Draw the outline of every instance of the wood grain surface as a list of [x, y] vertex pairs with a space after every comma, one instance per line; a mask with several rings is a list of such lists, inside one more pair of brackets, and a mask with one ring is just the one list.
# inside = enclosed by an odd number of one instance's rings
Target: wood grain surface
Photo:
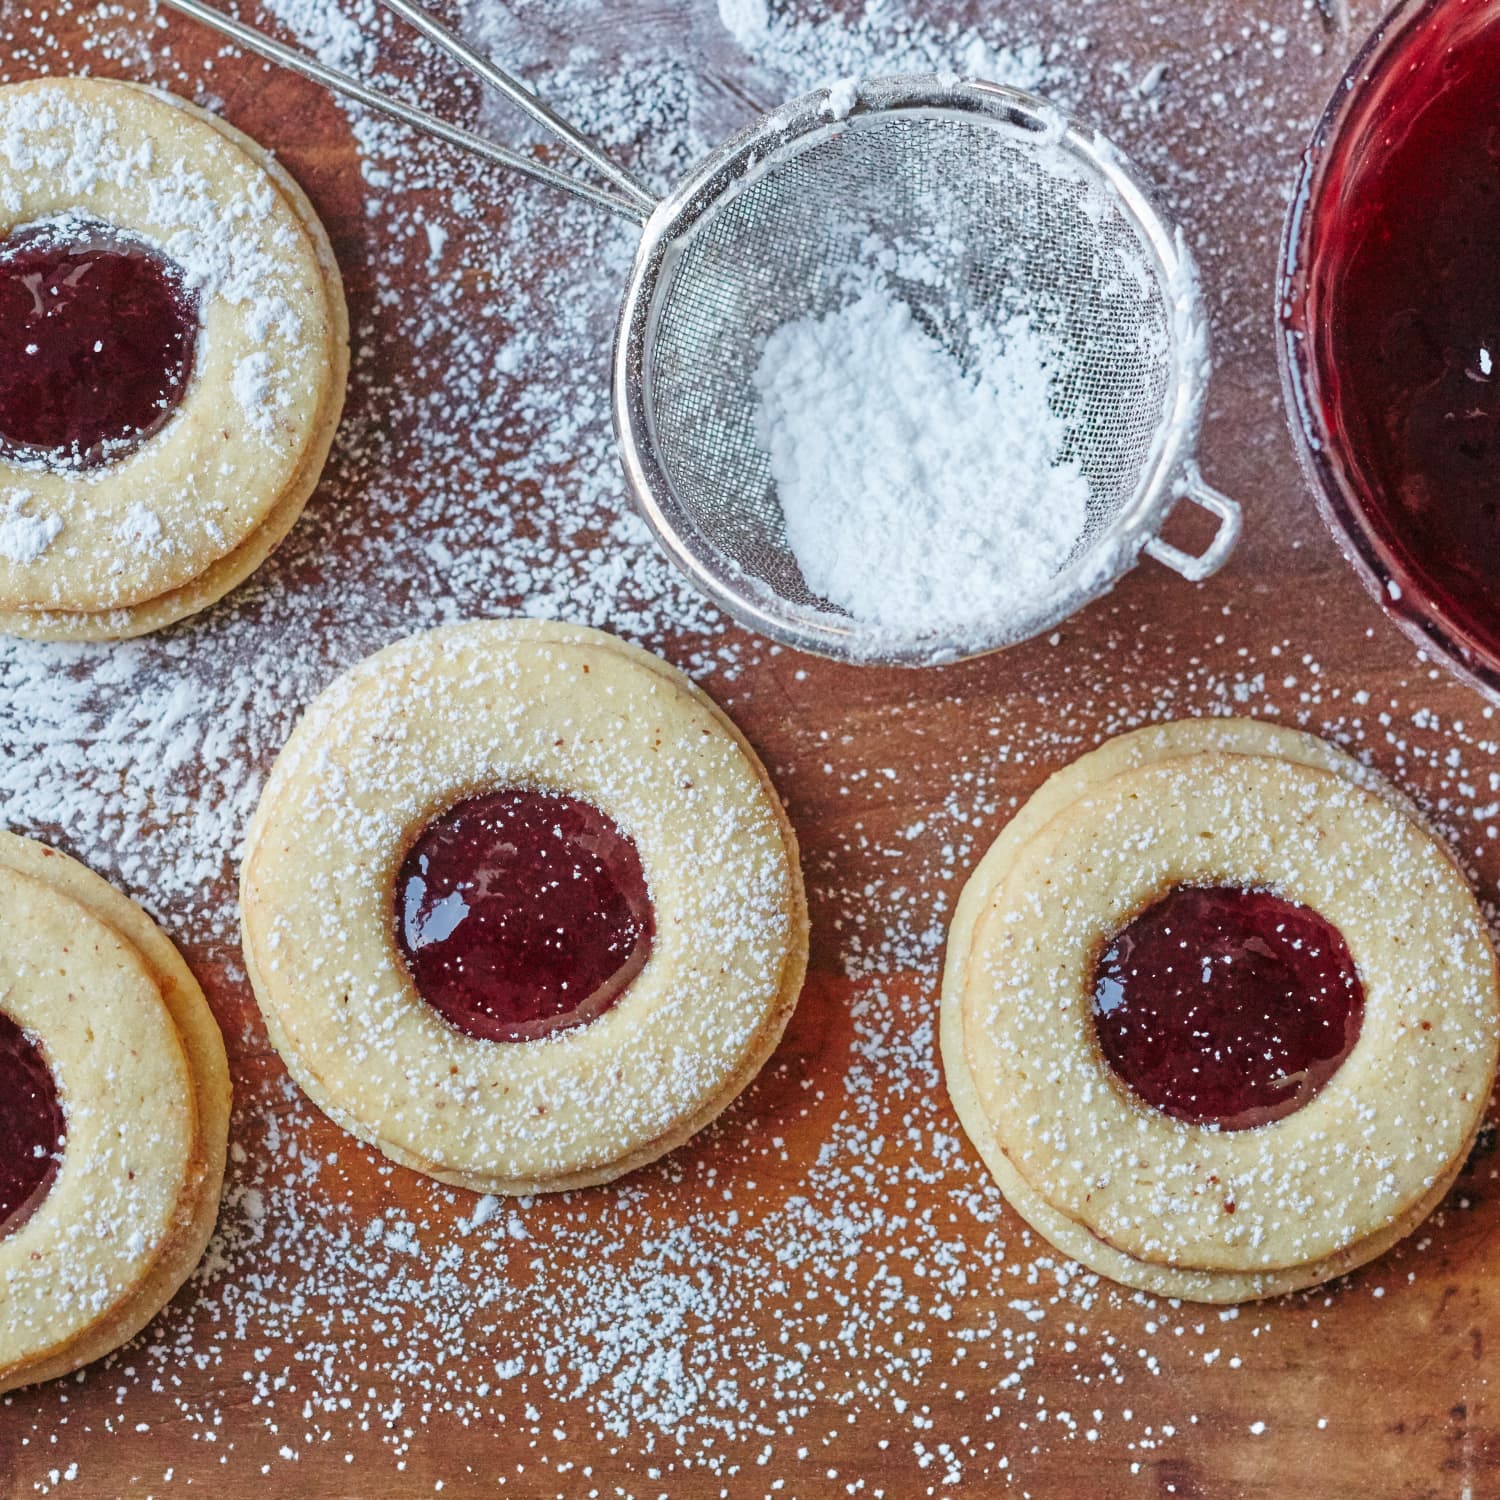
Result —
[[[941, 926], [968, 868], [1012, 808], [1053, 769], [1114, 730], [1176, 715], [1246, 711], [1331, 734], [1390, 774], [1435, 816], [1490, 899], [1500, 872], [1490, 778], [1500, 752], [1486, 703], [1420, 656], [1368, 598], [1318, 521], [1286, 435], [1273, 356], [1272, 282], [1282, 207], [1306, 133], [1374, 10], [1359, 5], [1347, 32], [1299, 0], [927, 7], [1073, 56], [1074, 98], [1158, 179], [1202, 258], [1218, 353], [1202, 453], [1206, 474], [1245, 505], [1246, 537], [1222, 574], [1194, 588], [1150, 561], [1050, 638], [943, 671], [856, 670], [774, 651], [727, 628], [621, 629], [691, 668], [737, 719], [770, 766], [801, 837], [813, 916], [813, 975], [776, 1061], [721, 1122], [670, 1160], [616, 1187], [528, 1203], [475, 1227], [475, 1200], [385, 1165], [301, 1101], [264, 1038], [236, 951], [230, 861], [205, 879], [189, 922], [136, 874], [128, 884], [183, 942], [225, 1028], [237, 1085], [236, 1155], [218, 1260], [135, 1345], [81, 1376], [0, 1400], [0, 1494], [395, 1496], [442, 1494], [749, 1496], [921, 1495], [1367, 1497], [1500, 1496], [1496, 1400], [1499, 1213], [1490, 1132], [1447, 1203], [1414, 1240], [1341, 1284], [1231, 1313], [1162, 1303], [1057, 1271], [1055, 1260], [999, 1202], [943, 1095], [934, 1034]], [[347, 114], [318, 88], [221, 48], [179, 18], [138, 47], [151, 21], [132, 5], [67, 8], [0, 0], [0, 59], [9, 78], [82, 69], [146, 78], [204, 99], [279, 154], [329, 223], [362, 339], [344, 439], [304, 523], [243, 600], [176, 629], [177, 641], [209, 641], [292, 589], [313, 594], [330, 635], [327, 676], [359, 654], [338, 618], [369, 466], [433, 437], [401, 395], [433, 376], [378, 299], [372, 268], [398, 252], [375, 214]], [[640, 10], [649, 45], [694, 60], [714, 9], [660, 4]], [[151, 863], [99, 850], [74, 831], [32, 825], [111, 873]], [[612, 1342], [619, 1328], [684, 1364], [651, 1386], [641, 1349]], [[368, 645], [425, 617], [394, 594]], [[472, 120], [475, 94], [458, 84], [426, 102]], [[489, 176], [496, 222], [525, 187]], [[400, 532], [404, 510], [390, 501], [358, 524]], [[16, 707], [0, 702], [0, 757], [15, 753]], [[545, 497], [521, 487], [510, 499], [548, 526]], [[609, 76], [613, 35], [601, 18], [595, 68]], [[410, 297], [429, 296], [420, 259], [408, 259]], [[307, 1229], [263, 1222], [303, 1203]], [[596, 407], [582, 419], [605, 422], [603, 344]], [[517, 590], [490, 601], [495, 612], [528, 607]], [[408, 1225], [419, 1247], [390, 1243], [391, 1225]], [[413, 593], [443, 588], [441, 576], [416, 573]], [[276, 745], [245, 744], [262, 772]], [[451, 295], [492, 296], [477, 279]], [[611, 1284], [635, 1296], [612, 1312]]]

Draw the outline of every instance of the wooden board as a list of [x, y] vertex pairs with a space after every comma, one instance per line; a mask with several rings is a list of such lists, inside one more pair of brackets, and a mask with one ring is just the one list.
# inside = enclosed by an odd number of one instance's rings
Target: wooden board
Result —
[[[1499, 868], [1494, 711], [1418, 655], [1364, 594], [1316, 518], [1283, 429], [1270, 324], [1276, 236], [1300, 144], [1354, 43], [1295, 0], [1152, 7], [1135, 0], [926, 7], [926, 17], [1045, 45], [1066, 100], [1100, 122], [1158, 178], [1202, 257], [1219, 353], [1202, 454], [1207, 474], [1246, 506], [1247, 536], [1225, 572], [1196, 589], [1149, 562], [1052, 637], [986, 660], [926, 673], [843, 668], [770, 650], [694, 608], [678, 630], [644, 596], [671, 589], [637, 536], [560, 529], [555, 496], [572, 485], [624, 504], [609, 465], [553, 464], [525, 387], [495, 376], [492, 401], [516, 416], [466, 452], [467, 386], [445, 414], [448, 377], [476, 355], [453, 330], [500, 299], [524, 348], [543, 351], [570, 314], [545, 285], [499, 284], [485, 272], [484, 237], [528, 233], [539, 264], [589, 277], [620, 261], [558, 237], [551, 200], [426, 148], [398, 183], [366, 178], [349, 118], [319, 89], [231, 54], [175, 18], [150, 43], [143, 13], [0, 2], [6, 77], [82, 69], [149, 79], [205, 99], [282, 156], [327, 218], [349, 285], [359, 349], [349, 413], [329, 477], [289, 545], [232, 604], [127, 655], [58, 654], [57, 683], [151, 704], [197, 659], [245, 680], [247, 700], [219, 722], [223, 682], [182, 712], [195, 737], [223, 732], [212, 763], [191, 761], [188, 795], [116, 814], [168, 708], [130, 734], [82, 744], [37, 720], [37, 658], [0, 657], [0, 682], [32, 684], [0, 700], [0, 816], [75, 851], [133, 891], [179, 936], [226, 1029], [237, 1085], [235, 1152], [221, 1238], [201, 1276], [136, 1344], [80, 1377], [0, 1399], [0, 1494], [398, 1496], [433, 1494], [752, 1496], [930, 1495], [1355, 1497], [1500, 1495], [1494, 1327], [1500, 1211], [1489, 1134], [1445, 1206], [1413, 1241], [1340, 1285], [1232, 1313], [1156, 1302], [1067, 1270], [1008, 1212], [961, 1133], [942, 1088], [934, 1031], [942, 925], [968, 868], [1013, 807], [1051, 770], [1119, 728], [1174, 715], [1247, 711], [1332, 734], [1396, 778], [1445, 828], [1489, 899]], [[776, 1062], [721, 1122], [672, 1158], [618, 1186], [546, 1201], [487, 1206], [382, 1163], [308, 1107], [266, 1044], [236, 951], [232, 847], [194, 831], [245, 795], [310, 692], [374, 645], [435, 618], [533, 608], [587, 613], [687, 665], [731, 711], [772, 768], [802, 839], [814, 919], [813, 974]], [[676, 60], [736, 107], [777, 102], [743, 86], [713, 6], [626, 6], [632, 31], [576, 5], [515, 10], [564, 53], [575, 23], [603, 88], [628, 88], [640, 54]], [[620, 548], [619, 608], [596, 610], [598, 567], [576, 592], [482, 580], [412, 544], [452, 507], [566, 566], [572, 550]], [[387, 25], [380, 55], [432, 105], [472, 119], [474, 92], [437, 86], [441, 71]], [[605, 328], [581, 431], [604, 432]], [[31, 791], [77, 774], [90, 796], [48, 808]], [[178, 845], [202, 836], [211, 857], [185, 882]], [[100, 758], [119, 752], [123, 792], [106, 787]], [[318, 6], [279, 8], [316, 32]]]

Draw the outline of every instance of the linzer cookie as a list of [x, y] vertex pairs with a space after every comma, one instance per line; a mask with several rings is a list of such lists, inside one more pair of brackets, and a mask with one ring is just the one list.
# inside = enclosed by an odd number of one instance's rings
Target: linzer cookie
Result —
[[1455, 864], [1396, 793], [1346, 756], [1314, 738], [1250, 720], [1173, 723], [1120, 737], [1051, 778], [1001, 834], [964, 889], [950, 934], [943, 998], [943, 1056], [950, 1091], [965, 1127], [1014, 1208], [1064, 1253], [1115, 1279], [1160, 1294], [1209, 1301], [1242, 1301], [1317, 1283], [1382, 1253], [1432, 1212], [1464, 1162], [1490, 1091], [1497, 1051], [1496, 966], [1479, 910]]
[[211, 604], [257, 567], [295, 522], [320, 475], [342, 407], [347, 368], [347, 315], [332, 249], [313, 209], [291, 178], [246, 136], [189, 104], [133, 84], [59, 77], [0, 88], [0, 631], [48, 639], [116, 639], [155, 629]]
[[495, 1193], [562, 1189], [610, 1180], [673, 1149], [724, 1109], [769, 1058], [796, 1003], [807, 961], [807, 918], [794, 836], [764, 769], [730, 722], [694, 685], [660, 660], [598, 631], [521, 619], [447, 628], [399, 642], [357, 666], [316, 700], [277, 760], [248, 833], [242, 879], [243, 936], [248, 969], [271, 1037], [301, 1087], [337, 1122], [400, 1162], [454, 1184]]
[[0, 1391], [74, 1371], [126, 1342], [159, 1312], [200, 1260], [216, 1220], [225, 1160], [231, 1088], [221, 1036], [199, 988], [176, 949], [139, 907], [76, 862], [36, 842], [0, 832]]

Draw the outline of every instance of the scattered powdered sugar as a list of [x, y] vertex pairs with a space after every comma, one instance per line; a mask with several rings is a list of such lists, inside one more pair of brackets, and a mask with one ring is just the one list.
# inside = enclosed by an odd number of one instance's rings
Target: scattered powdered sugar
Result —
[[29, 491], [11, 489], [7, 494], [0, 510], [0, 555], [15, 563], [32, 562], [42, 556], [63, 529], [63, 520], [55, 515], [34, 512], [28, 509], [32, 496]]
[[132, 502], [127, 508], [117, 532], [119, 539], [134, 550], [148, 553], [164, 543], [164, 531], [159, 515], [149, 507], [139, 502]]
[[847, 118], [854, 108], [859, 96], [859, 80], [854, 78], [840, 78], [830, 85], [824, 109], [827, 115], [836, 120]]
[[971, 372], [915, 319], [908, 305], [877, 284], [826, 315], [785, 324], [768, 338], [753, 379], [760, 398], [756, 432], [768, 455], [793, 552], [810, 587], [860, 620], [896, 635], [958, 634], [1034, 609], [1081, 536], [1087, 520], [1089, 483], [1076, 463], [1062, 459], [1068, 424], [1054, 408], [1055, 355], [1020, 312], [977, 346]]
[[60, 182], [66, 194], [83, 199], [105, 184], [122, 188], [151, 172], [153, 143], [147, 138], [124, 150], [118, 145], [116, 122], [111, 111], [81, 111], [69, 100], [60, 99], [41, 89], [9, 96], [0, 117], [0, 152], [14, 175], [0, 193], [0, 206], [12, 217], [23, 212], [25, 201], [20, 184], [27, 180]]
[[[890, 74], [952, 72], [1034, 90], [1068, 93], [1067, 59], [1073, 47], [1050, 39], [1048, 30], [1012, 26], [992, 17], [964, 27], [924, 18], [923, 6], [872, 0], [843, 14], [818, 4], [738, 0], [704, 0], [666, 12], [650, 0], [621, 0], [588, 13], [560, 11], [545, 0], [465, 0], [462, 9], [467, 36], [509, 68], [521, 70], [531, 86], [608, 149], [630, 148], [648, 180], [663, 186], [749, 123], [754, 114], [826, 85], [842, 100], [852, 80]], [[502, 100], [484, 93], [479, 100], [480, 122], [505, 140], [539, 144], [552, 138]], [[276, 8], [313, 9], [309, 0], [276, 0]]]
[[275, 367], [269, 354], [258, 350], [242, 357], [236, 364], [231, 381], [231, 390], [250, 427], [263, 438], [273, 438], [277, 430], [276, 412], [278, 405], [284, 404], [284, 398], [279, 399], [274, 386]]
[[963, 30], [922, 19], [919, 6], [908, 12], [887, 0], [870, 0], [864, 9], [864, 24], [852, 27], [761, 0], [718, 0], [718, 18], [739, 47], [763, 66], [807, 84], [829, 84], [842, 100], [841, 81], [851, 74], [936, 73], [1007, 84], [1028, 89], [1040, 87], [1049, 76], [1049, 48], [1035, 39], [1004, 45], [982, 27]]
[[740, 45], [749, 50], [765, 45], [770, 39], [771, 16], [767, 0], [718, 0], [718, 15], [724, 26]]

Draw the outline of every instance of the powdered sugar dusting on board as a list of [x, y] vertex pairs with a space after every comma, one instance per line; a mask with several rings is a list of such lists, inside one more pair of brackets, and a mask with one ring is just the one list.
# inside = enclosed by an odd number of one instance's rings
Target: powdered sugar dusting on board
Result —
[[[1357, 1446], [1400, 1462], [1379, 1410], [1329, 1371], [1351, 1348], [1364, 1350], [1357, 1378], [1406, 1397], [1416, 1347], [1477, 1399], [1469, 1341], [1485, 1305], [1466, 1291], [1435, 1317], [1434, 1281], [1472, 1275], [1495, 1219], [1487, 1161], [1418, 1239], [1340, 1289], [1226, 1314], [1122, 1295], [1050, 1254], [1008, 1214], [945, 1102], [934, 1046], [936, 971], [953, 895], [996, 829], [1048, 772], [1120, 728], [1190, 712], [1251, 712], [1329, 732], [1414, 790], [1472, 868], [1497, 869], [1500, 733], [1474, 697], [1416, 658], [1339, 568], [1284, 449], [1265, 312], [1284, 177], [1337, 70], [1313, 8], [1215, 0], [1190, 12], [1038, 3], [947, 10], [773, 3], [743, 48], [715, 7], [474, 2], [467, 13], [553, 102], [662, 184], [754, 111], [831, 79], [920, 63], [1029, 83], [1094, 119], [1158, 177], [1202, 260], [1221, 371], [1206, 423], [1208, 472], [1255, 504], [1242, 556], [1207, 590], [1158, 589], [1146, 570], [1056, 636], [989, 661], [920, 676], [826, 668], [732, 633], [681, 584], [625, 510], [607, 411], [607, 346], [632, 243], [623, 228], [368, 119], [355, 121], [366, 187], [338, 243], [352, 277], [373, 276], [356, 302], [354, 393], [329, 478], [286, 546], [249, 586], [194, 624], [122, 649], [0, 647], [0, 801], [12, 826], [56, 838], [142, 898], [210, 976], [235, 1061], [239, 1103], [225, 1220], [195, 1285], [130, 1349], [83, 1379], [7, 1398], [0, 1416], [17, 1492], [151, 1493], [268, 1481], [304, 1493], [720, 1494], [1213, 1493], [1222, 1453], [1291, 1493], [1310, 1454], [1333, 1466]], [[612, 627], [686, 664], [746, 727], [790, 801], [814, 903], [814, 977], [778, 1057], [738, 1107], [691, 1147], [611, 1190], [515, 1204], [448, 1191], [384, 1164], [325, 1123], [270, 1062], [246, 1003], [233, 930], [233, 852], [266, 768], [304, 704], [344, 666], [419, 626], [521, 608]], [[89, 11], [82, 62], [213, 99], [284, 151], [326, 205], [349, 185], [301, 145], [342, 119], [330, 104], [302, 134], [249, 107], [270, 74], [233, 55], [204, 68], [199, 33], [112, 5]], [[471, 120], [479, 103], [375, 4], [275, 0], [283, 34]], [[1331, 612], [1368, 628], [1366, 664], [1356, 676], [1310, 648]], [[21, 43], [8, 68], [57, 70], [59, 51], [49, 40]], [[1407, 1427], [1438, 1473], [1450, 1422]], [[973, 40], [1037, 72], [966, 64]], [[81, 23], [64, 5], [22, 25], [63, 33]], [[532, 137], [502, 106], [485, 114], [512, 141]], [[1134, 88], [1167, 55], [1173, 64], [1147, 94]]]

